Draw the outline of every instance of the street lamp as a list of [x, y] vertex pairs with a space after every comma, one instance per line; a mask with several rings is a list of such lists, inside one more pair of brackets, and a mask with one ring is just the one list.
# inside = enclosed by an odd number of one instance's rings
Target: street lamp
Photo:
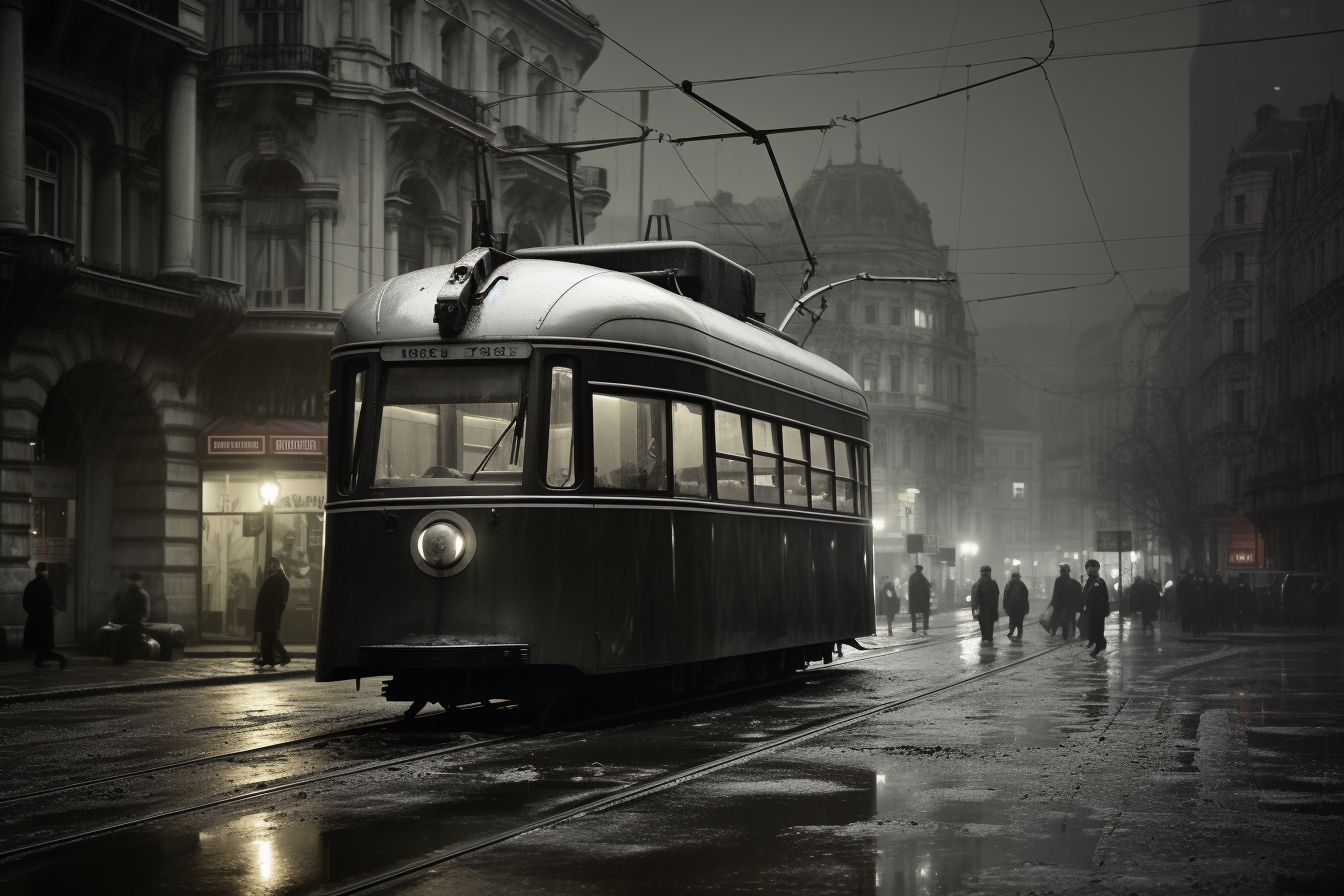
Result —
[[274, 475], [270, 473], [265, 473], [259, 485], [259, 493], [263, 506], [264, 519], [266, 535], [265, 554], [268, 566], [273, 554], [273, 527], [274, 505], [279, 496], [280, 486]]

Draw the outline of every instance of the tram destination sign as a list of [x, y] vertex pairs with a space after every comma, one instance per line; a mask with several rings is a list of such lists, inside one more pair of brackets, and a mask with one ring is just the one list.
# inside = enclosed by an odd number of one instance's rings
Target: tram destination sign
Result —
[[388, 345], [381, 348], [382, 361], [439, 361], [524, 359], [530, 357], [533, 348], [529, 343], [517, 342], [497, 342], [492, 343], [458, 344], [422, 344]]

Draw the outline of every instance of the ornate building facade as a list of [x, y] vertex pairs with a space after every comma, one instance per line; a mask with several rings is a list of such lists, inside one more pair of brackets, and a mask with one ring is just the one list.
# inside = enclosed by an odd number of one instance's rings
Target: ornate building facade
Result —
[[[476, 142], [515, 146], [565, 140], [574, 134], [578, 97], [560, 84], [577, 84], [602, 47], [601, 35], [579, 13], [543, 0], [212, 0], [3, 0], [0, 4], [0, 273], [5, 299], [0, 366], [4, 450], [0, 458], [0, 626], [21, 626], [20, 594], [37, 559], [55, 564], [60, 640], [81, 641], [102, 622], [123, 575], [134, 569], [191, 637], [246, 637], [265, 542], [283, 559], [291, 580], [290, 636], [309, 636], [317, 612], [326, 449], [327, 348], [341, 309], [357, 294], [399, 273], [456, 259], [468, 246]], [[518, 156], [489, 161], [486, 172], [498, 229], [516, 246], [572, 240], [566, 167], [559, 156]], [[607, 202], [604, 170], [579, 167], [576, 194], [586, 232]], [[272, 508], [262, 507], [262, 482], [278, 486]]]

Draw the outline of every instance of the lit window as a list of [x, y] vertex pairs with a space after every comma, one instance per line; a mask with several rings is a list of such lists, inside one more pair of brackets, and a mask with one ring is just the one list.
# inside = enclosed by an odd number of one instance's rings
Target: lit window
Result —
[[1025, 497], [1025, 483], [1019, 482], [1013, 482], [1013, 500], [1023, 500]]
[[644, 491], [666, 491], [668, 475], [665, 460], [665, 427], [666, 404], [662, 399], [623, 397], [594, 393], [593, 398], [593, 424], [594, 484], [596, 488]]
[[913, 322], [915, 327], [922, 328], [931, 328], [931, 315], [925, 310], [921, 308], [915, 308], [913, 311]]

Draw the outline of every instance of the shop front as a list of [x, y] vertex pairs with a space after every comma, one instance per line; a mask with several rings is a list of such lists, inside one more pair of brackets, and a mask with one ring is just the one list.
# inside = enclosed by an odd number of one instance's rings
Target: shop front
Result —
[[218, 420], [201, 435], [202, 505], [200, 628], [203, 640], [252, 640], [255, 601], [269, 556], [278, 557], [290, 584], [290, 596], [282, 621], [281, 638], [296, 642], [315, 641], [319, 606], [326, 484], [326, 429], [324, 420], [260, 420], [234, 417]]

